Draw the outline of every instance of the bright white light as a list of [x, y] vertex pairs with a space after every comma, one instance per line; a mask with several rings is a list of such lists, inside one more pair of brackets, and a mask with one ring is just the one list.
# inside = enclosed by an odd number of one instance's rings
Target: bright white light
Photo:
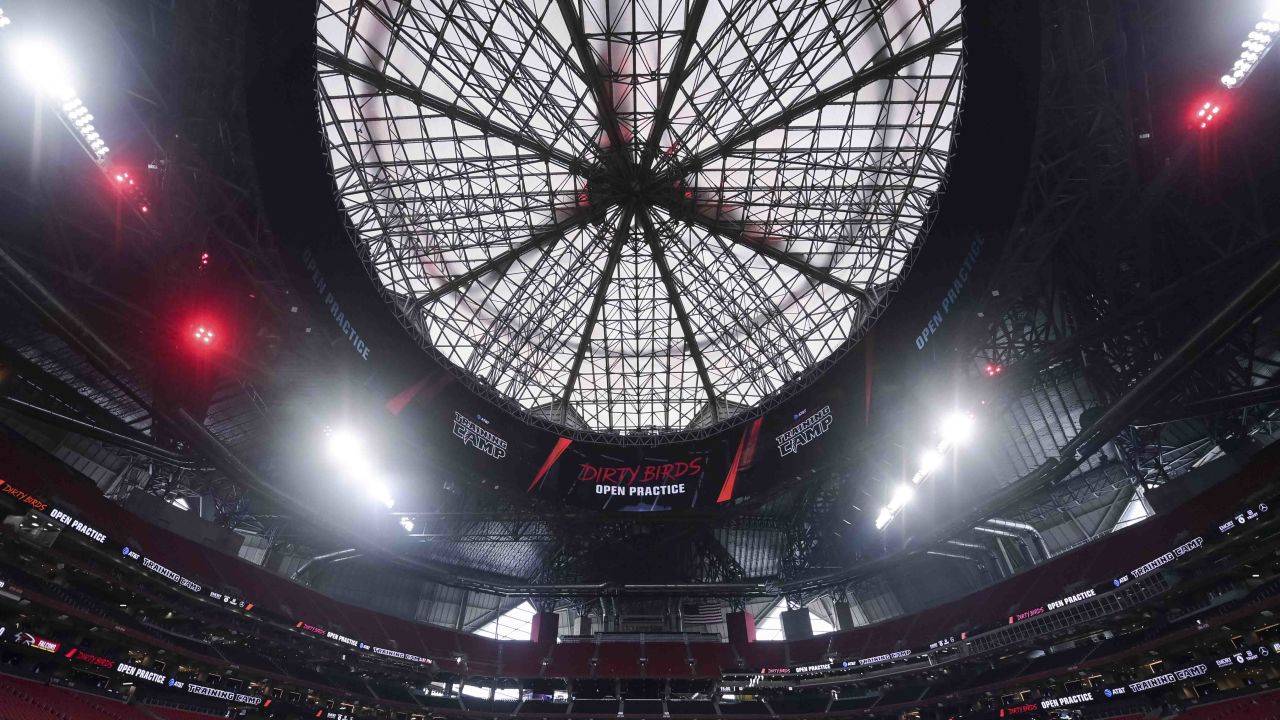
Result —
[[894, 514], [888, 507], [882, 508], [875, 522], [875, 526], [877, 530], [883, 530], [892, 519]]
[[910, 501], [914, 494], [914, 489], [909, 483], [903, 483], [896, 488], [887, 508], [892, 513], [896, 513], [904, 507]]
[[940, 467], [944, 459], [942, 454], [936, 450], [930, 449], [923, 454], [920, 460], [920, 475], [928, 475], [932, 473]]
[[175, 507], [181, 510], [186, 511], [190, 511], [190, 506], [185, 498], [177, 498], [170, 502]]
[[949, 414], [944, 418], [940, 426], [940, 431], [943, 446], [950, 447], [964, 444], [972, 437], [974, 424], [974, 417], [967, 413], [957, 411]]
[[359, 436], [346, 429], [327, 430], [326, 451], [330, 461], [338, 470], [338, 474], [345, 480], [364, 488], [370, 498], [391, 509], [395, 503], [387, 485], [378, 478], [379, 473], [362, 440]]
[[74, 95], [73, 84], [73, 76], [70, 66], [58, 50], [50, 44], [42, 40], [30, 39], [13, 43], [9, 52], [11, 61], [24, 81], [36, 91], [57, 96]]
[[1263, 13], [1263, 21], [1257, 23], [1254, 29], [1241, 44], [1243, 50], [1233, 66], [1233, 70], [1229, 75], [1225, 75], [1220, 79], [1223, 86], [1229, 89], [1233, 89], [1245, 81], [1256, 65], [1269, 50], [1276, 32], [1280, 32], [1280, 4], [1280, 0], [1272, 0], [1271, 6]]
[[414, 529], [414, 524], [409, 517], [402, 517], [399, 522], [401, 526], [406, 532], [411, 533]]
[[327, 443], [327, 451], [330, 459], [336, 462], [344, 463], [355, 457], [363, 456], [364, 452], [363, 444], [360, 438], [347, 430], [336, 430], [329, 433]]
[[393, 508], [395, 503], [386, 485], [379, 481], [371, 481], [366, 487], [371, 498], [382, 504], [388, 509]]

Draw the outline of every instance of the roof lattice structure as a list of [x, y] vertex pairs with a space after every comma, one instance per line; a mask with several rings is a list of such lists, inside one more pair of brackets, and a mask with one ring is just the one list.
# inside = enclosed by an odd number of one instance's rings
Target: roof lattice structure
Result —
[[409, 328], [484, 394], [537, 424], [623, 440], [709, 432], [802, 387], [869, 327], [911, 264], [947, 168], [961, 87], [961, 20], [958, 0], [871, 2], [704, 0], [517, 0], [454, 4], [321, 0], [318, 21], [320, 106], [338, 195], [372, 274]]

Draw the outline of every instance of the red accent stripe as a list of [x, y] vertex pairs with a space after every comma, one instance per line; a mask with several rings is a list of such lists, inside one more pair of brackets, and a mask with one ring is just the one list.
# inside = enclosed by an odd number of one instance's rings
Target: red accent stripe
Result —
[[407, 388], [396, 395], [385, 404], [386, 409], [392, 414], [397, 416], [425, 389], [430, 388], [429, 395], [433, 395], [448, 381], [449, 377], [446, 373], [437, 373], [427, 376]]
[[751, 426], [743, 451], [742, 460], [740, 466], [741, 469], [749, 468], [753, 462], [758, 443], [758, 437], [763, 417], [756, 419]]
[[724, 503], [733, 498], [734, 489], [737, 473], [748, 431], [745, 430], [740, 440], [733, 460], [721, 490], [717, 499], [717, 503]]
[[562, 437], [558, 439], [556, 444], [544, 462], [536, 476], [526, 492], [531, 492], [538, 486], [545, 475], [558, 460], [563, 453], [573, 441], [570, 439]]

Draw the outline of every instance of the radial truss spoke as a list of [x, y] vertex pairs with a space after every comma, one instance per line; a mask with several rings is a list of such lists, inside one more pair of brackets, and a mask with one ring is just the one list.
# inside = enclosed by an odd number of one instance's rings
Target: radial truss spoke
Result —
[[534, 154], [538, 158], [555, 163], [578, 174], [587, 174], [590, 166], [580, 158], [571, 155], [562, 150], [548, 146], [538, 139], [504, 126], [459, 105], [434, 96], [405, 82], [390, 77], [372, 68], [355, 62], [330, 50], [319, 48], [317, 52], [318, 61], [324, 66], [360, 80], [381, 92], [394, 94], [489, 135], [503, 139]]
[[688, 161], [679, 165], [679, 171], [686, 174], [697, 171], [707, 164], [774, 131], [784, 128], [799, 118], [855, 93], [877, 81], [889, 79], [910, 66], [958, 43], [962, 36], [962, 27], [955, 25], [910, 48], [891, 55], [865, 68], [857, 74], [829, 88], [806, 98], [722, 140], [714, 146], [700, 152]]
[[948, 165], [960, 99], [960, 0], [497, 0], [459, 5], [448, 0], [387, 4], [318, 0], [320, 110], [338, 197], [371, 274], [424, 343], [443, 355], [475, 389], [533, 423], [584, 438], [643, 444], [705, 436], [748, 414], [772, 407], [811, 380], [862, 335], [908, 271], [928, 224]]

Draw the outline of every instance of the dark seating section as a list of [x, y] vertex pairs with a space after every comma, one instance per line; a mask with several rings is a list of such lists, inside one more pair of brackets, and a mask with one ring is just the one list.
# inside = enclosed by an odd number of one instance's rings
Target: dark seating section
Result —
[[844, 698], [840, 698], [833, 700], [829, 709], [830, 712], [837, 712], [870, 708], [879, 701], [880, 695], [869, 695], [871, 696]]
[[706, 716], [715, 714], [715, 706], [711, 701], [695, 700], [671, 700], [667, 702], [668, 711], [672, 716], [683, 715], [687, 715]]
[[[697, 674], [712, 678], [723, 669], [775, 667], [820, 659], [830, 653], [844, 657], [857, 657], [924, 645], [956, 627], [998, 623], [1012, 610], [1036, 607], [1060, 595], [1069, 583], [1095, 583], [1121, 574], [1166, 551], [1182, 533], [1235, 510], [1245, 496], [1265, 486], [1280, 458], [1280, 446], [1265, 449], [1231, 481], [1214, 487], [1179, 508], [1116, 533], [1026, 571], [1016, 577], [921, 613], [806, 641], [750, 643], [742, 646], [666, 643], [563, 643], [547, 647], [550, 665], [542, 668], [543, 650], [531, 644], [505, 643], [440, 627], [411, 623], [338, 602], [241, 560], [207, 548], [148, 523], [106, 500], [88, 480], [74, 475], [57, 461], [12, 442], [0, 442], [0, 466], [6, 467], [6, 479], [30, 493], [57, 501], [89, 522], [108, 529], [110, 537], [183, 574], [224, 589], [236, 588], [253, 602], [283, 618], [301, 620], [353, 634], [368, 643], [391, 647], [452, 664], [457, 654], [465, 655], [468, 673], [507, 677], [527, 676], [536, 669], [541, 676], [586, 678], [593, 677], [690, 676], [688, 658], [693, 657]], [[36, 578], [40, 585], [66, 602], [114, 619], [121, 614], [73, 591]], [[261, 659], [241, 654], [236, 662], [261, 663]], [[314, 681], [313, 672], [298, 677]]]
[[619, 701], [615, 699], [601, 699], [597, 700], [587, 699], [575, 699], [572, 703], [572, 712], [576, 714], [597, 714], [611, 717], [616, 715], [619, 710]]
[[462, 708], [457, 698], [437, 696], [417, 696], [417, 702], [423, 706], [448, 710], [457, 710]]
[[830, 700], [830, 693], [814, 692], [794, 695], [783, 696], [770, 700], [769, 704], [775, 713], [782, 714], [803, 714], [820, 713], [825, 711]]
[[763, 702], [747, 701], [742, 702], [722, 703], [719, 706], [722, 714], [727, 715], [770, 715], [768, 708]]
[[920, 685], [909, 685], [904, 687], [895, 687], [887, 689], [882, 693], [881, 701], [876, 706], [889, 706], [906, 703], [910, 703], [920, 699], [925, 693], [928, 687]]
[[371, 681], [367, 684], [377, 697], [381, 699], [411, 704], [416, 704], [416, 700], [409, 693], [403, 685], [387, 682]]
[[1179, 720], [1274, 720], [1280, 717], [1280, 690], [1214, 703], [1195, 706], [1188, 709], [1179, 716]]
[[154, 720], [136, 709], [123, 703], [100, 697], [54, 687], [31, 681], [4, 676], [0, 676], [0, 704], [5, 720], [64, 720], [71, 718], [78, 720]]
[[636, 700], [626, 699], [623, 704], [623, 712], [629, 715], [661, 715], [663, 711], [663, 704], [661, 700], [652, 700], [640, 699]]
[[516, 701], [504, 700], [496, 700], [492, 701], [475, 698], [467, 698], [467, 708], [468, 710], [505, 715], [511, 714], [515, 709], [517, 705]]
[[519, 714], [537, 715], [552, 714], [565, 714], [568, 710], [569, 704], [561, 702], [537, 701], [527, 701], [520, 705]]
[[169, 708], [155, 707], [150, 707], [149, 711], [163, 720], [208, 720], [214, 717], [225, 717], [222, 715], [217, 715], [212, 713], [208, 714]]

